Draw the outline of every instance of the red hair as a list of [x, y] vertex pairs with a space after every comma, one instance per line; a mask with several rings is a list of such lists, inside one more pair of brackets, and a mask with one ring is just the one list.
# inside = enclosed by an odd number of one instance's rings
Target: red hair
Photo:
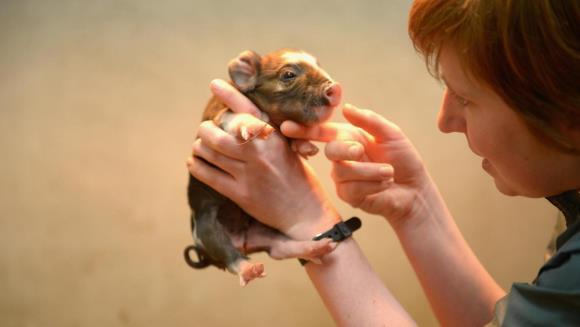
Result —
[[439, 77], [438, 64], [441, 47], [449, 44], [459, 55], [462, 67], [469, 76], [488, 86], [522, 117], [536, 134], [565, 150], [575, 152], [580, 151], [562, 132], [564, 126], [580, 129], [580, 1], [566, 0], [416, 0], [411, 8], [409, 22], [409, 35], [417, 51], [423, 55], [432, 75]]

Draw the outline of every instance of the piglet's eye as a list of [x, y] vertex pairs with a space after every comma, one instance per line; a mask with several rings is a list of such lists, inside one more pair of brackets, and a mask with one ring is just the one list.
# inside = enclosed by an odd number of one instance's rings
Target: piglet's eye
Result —
[[287, 82], [291, 81], [296, 78], [296, 74], [294, 72], [290, 71], [286, 71], [282, 73], [281, 78], [282, 81]]

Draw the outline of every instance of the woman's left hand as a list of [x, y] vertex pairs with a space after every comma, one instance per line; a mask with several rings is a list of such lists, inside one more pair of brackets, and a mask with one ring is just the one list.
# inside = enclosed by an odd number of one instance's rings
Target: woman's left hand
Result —
[[[194, 156], [188, 159], [188, 167], [193, 176], [235, 202], [246, 212], [262, 222], [296, 239], [310, 239], [319, 232], [326, 230], [336, 223], [340, 218], [324, 192], [317, 177], [309, 165], [289, 148], [287, 140], [277, 132], [273, 132], [266, 138], [258, 137], [246, 143], [222, 130], [211, 121], [205, 121], [200, 125], [197, 138], [193, 147]], [[232, 111], [237, 112], [232, 123], [246, 126], [249, 130], [258, 131], [264, 127], [266, 123], [257, 118], [259, 111], [249, 100], [230, 85], [224, 82], [212, 82], [212, 90]], [[202, 158], [216, 167], [210, 165], [196, 157]]]

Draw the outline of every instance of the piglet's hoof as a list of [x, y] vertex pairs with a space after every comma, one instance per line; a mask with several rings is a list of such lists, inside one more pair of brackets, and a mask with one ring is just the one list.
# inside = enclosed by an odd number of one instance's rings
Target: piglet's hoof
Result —
[[314, 144], [309, 141], [296, 139], [291, 141], [291, 149], [303, 157], [307, 159], [308, 157], [313, 156], [317, 154], [319, 150]]
[[262, 139], [267, 139], [273, 131], [272, 127], [266, 123], [261, 124], [263, 125], [245, 126], [240, 126], [238, 138], [239, 138], [243, 141], [250, 141], [258, 136]]
[[303, 259], [308, 260], [316, 264], [322, 264], [321, 257], [331, 252], [336, 248], [338, 244], [330, 239], [325, 239], [318, 241], [308, 241], [311, 242], [307, 251], [303, 255], [299, 256]]
[[251, 281], [257, 278], [261, 278], [267, 276], [264, 272], [264, 265], [261, 263], [252, 263], [245, 261], [240, 264], [238, 276], [239, 275], [240, 280], [240, 285], [245, 286]]

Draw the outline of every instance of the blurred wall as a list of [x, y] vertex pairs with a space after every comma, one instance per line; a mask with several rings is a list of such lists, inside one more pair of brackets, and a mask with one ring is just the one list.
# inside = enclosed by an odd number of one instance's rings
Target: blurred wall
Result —
[[[0, 2], [0, 326], [331, 326], [332, 322], [300, 266], [293, 260], [278, 262], [261, 255], [254, 256], [266, 263], [268, 277], [241, 289], [236, 277], [212, 268], [200, 272], [189, 269], [182, 259], [182, 248], [191, 242], [185, 189], [188, 175], [184, 162], [189, 153], [200, 115], [210, 94], [207, 85], [212, 78], [226, 78], [226, 62], [243, 50], [250, 49], [263, 53], [282, 47], [300, 47], [316, 55], [327, 70], [344, 85], [344, 101], [376, 110], [401, 126], [417, 146], [470, 244], [486, 266], [505, 288], [513, 281], [532, 281], [541, 261], [556, 213], [545, 201], [505, 197], [497, 193], [490, 178], [480, 169], [480, 160], [469, 151], [462, 135], [441, 135], [435, 124], [442, 88], [427, 74], [423, 62], [414, 52], [405, 31], [409, 1], [271, 1], [177, 0], [155, 1], [121, 0], [80, 1], [4, 0]], [[356, 238], [386, 284], [423, 327], [437, 324], [392, 231], [382, 218], [356, 211], [337, 200], [328, 174], [329, 164], [320, 156], [311, 160], [344, 217], [359, 214], [365, 222]]]

